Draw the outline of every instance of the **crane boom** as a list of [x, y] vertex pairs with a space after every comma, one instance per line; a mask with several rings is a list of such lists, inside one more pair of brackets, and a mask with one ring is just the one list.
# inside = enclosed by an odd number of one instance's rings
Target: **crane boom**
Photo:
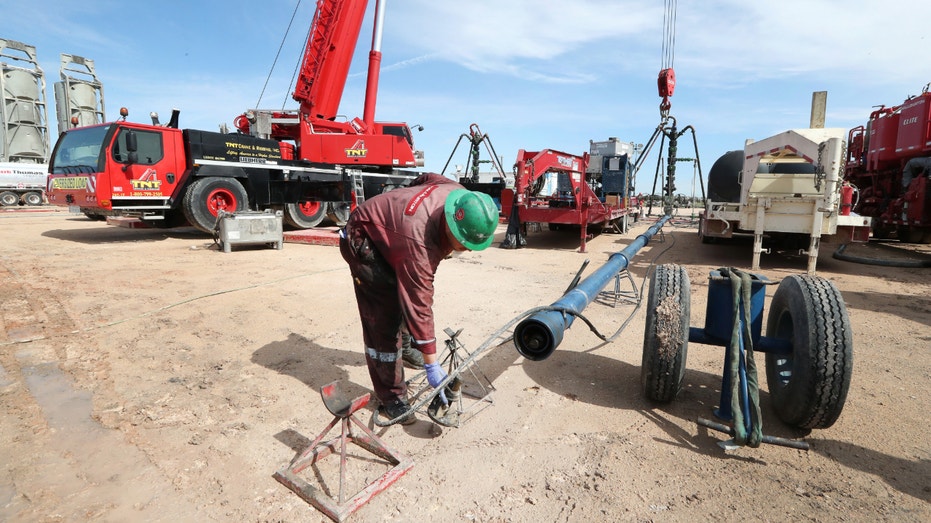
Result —
[[405, 122], [375, 122], [375, 108], [378, 88], [385, 0], [376, 0], [372, 46], [369, 55], [363, 117], [337, 121], [340, 104], [369, 0], [318, 0], [301, 64], [299, 78], [292, 97], [301, 105], [297, 111], [253, 109], [235, 118], [235, 125], [242, 133], [261, 138], [290, 141], [286, 157], [318, 163], [341, 165], [355, 165], [366, 170], [389, 171], [393, 169], [423, 166], [423, 152], [415, 149], [410, 129]]
[[305, 48], [298, 81], [292, 97], [301, 105], [301, 113], [308, 116], [325, 120], [331, 120], [336, 117], [368, 2], [367, 0], [319, 0]]

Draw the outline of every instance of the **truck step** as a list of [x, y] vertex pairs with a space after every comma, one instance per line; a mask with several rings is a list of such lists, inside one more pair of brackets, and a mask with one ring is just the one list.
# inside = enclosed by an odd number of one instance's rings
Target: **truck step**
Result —
[[138, 229], [151, 228], [151, 226], [138, 218], [132, 217], [110, 216], [106, 219], [106, 224], [123, 228]]

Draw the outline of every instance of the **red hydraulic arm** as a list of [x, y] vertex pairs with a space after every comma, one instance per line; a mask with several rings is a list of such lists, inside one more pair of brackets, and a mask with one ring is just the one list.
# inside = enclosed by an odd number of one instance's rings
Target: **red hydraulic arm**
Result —
[[550, 149], [540, 151], [530, 151], [520, 150], [515, 164], [516, 176], [515, 185], [518, 201], [522, 203], [527, 199], [535, 197], [541, 183], [543, 176], [550, 172], [562, 172], [576, 175], [580, 179], [584, 175], [588, 160], [588, 154], [582, 157]]

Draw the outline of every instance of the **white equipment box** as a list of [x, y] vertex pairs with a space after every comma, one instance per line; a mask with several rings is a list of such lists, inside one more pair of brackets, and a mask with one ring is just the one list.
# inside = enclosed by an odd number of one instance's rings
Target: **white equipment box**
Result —
[[281, 210], [274, 213], [269, 211], [261, 212], [245, 212], [229, 213], [221, 211], [217, 232], [217, 240], [224, 253], [230, 253], [232, 245], [243, 245], [266, 244], [280, 250], [283, 246], [283, 227]]

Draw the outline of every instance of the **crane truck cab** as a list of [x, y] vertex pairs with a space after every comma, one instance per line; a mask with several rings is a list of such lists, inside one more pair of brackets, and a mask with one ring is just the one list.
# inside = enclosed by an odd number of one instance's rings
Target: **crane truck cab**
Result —
[[55, 146], [49, 166], [48, 197], [51, 204], [66, 206], [90, 216], [127, 216], [137, 218], [153, 226], [172, 227], [187, 223], [205, 232], [213, 232], [219, 211], [235, 212], [246, 210], [284, 210], [293, 216], [296, 209], [327, 201], [349, 199], [349, 171], [339, 168], [283, 159], [279, 142], [240, 134], [227, 134], [123, 121], [70, 129], [63, 133]]

